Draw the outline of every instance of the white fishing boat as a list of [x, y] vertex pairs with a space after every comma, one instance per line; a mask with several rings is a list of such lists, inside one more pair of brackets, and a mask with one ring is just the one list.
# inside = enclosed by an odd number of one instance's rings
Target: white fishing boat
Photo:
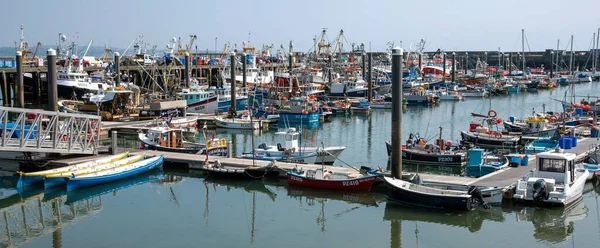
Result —
[[518, 180], [513, 198], [518, 201], [543, 205], [558, 205], [565, 206], [575, 202], [582, 197], [583, 189], [590, 171], [575, 166], [576, 154], [563, 152], [559, 148], [555, 151], [541, 153], [536, 156], [537, 167], [522, 178]]
[[249, 115], [244, 115], [240, 118], [224, 118], [217, 116], [214, 117], [215, 123], [217, 127], [232, 129], [252, 129], [252, 130], [261, 128], [260, 127], [260, 120], [257, 120], [251, 121]]
[[279, 143], [275, 146], [268, 145], [265, 143], [259, 145], [255, 150], [258, 153], [269, 153], [270, 156], [282, 156], [287, 154], [290, 157], [300, 157], [315, 153], [320, 154], [324, 151], [325, 155], [317, 157], [314, 163], [333, 164], [335, 161], [347, 147], [343, 146], [331, 147], [326, 147], [322, 148], [318, 147], [304, 147], [299, 145], [300, 133], [294, 128], [289, 128], [284, 132], [278, 132], [277, 134], [284, 134], [284, 147]]
[[465, 96], [456, 91], [441, 91], [437, 93], [440, 100], [443, 101], [459, 101], [464, 100]]

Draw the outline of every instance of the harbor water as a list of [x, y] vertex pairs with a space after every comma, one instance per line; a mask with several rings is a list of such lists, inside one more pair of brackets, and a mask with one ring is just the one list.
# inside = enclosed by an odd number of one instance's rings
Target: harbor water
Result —
[[[487, 210], [476, 210], [468, 212], [445, 212], [401, 206], [387, 202], [384, 192], [348, 193], [288, 187], [286, 180], [244, 181], [209, 177], [197, 171], [189, 171], [166, 163], [164, 172], [155, 172], [102, 186], [67, 193], [59, 189], [45, 192], [35, 189], [19, 191], [9, 187], [11, 178], [5, 177], [0, 193], [0, 246], [42, 247], [318, 247], [595, 247], [600, 241], [600, 209], [599, 200], [600, 188], [595, 181], [586, 185], [582, 201], [565, 208], [545, 208], [518, 206], [506, 204]], [[438, 106], [409, 106], [403, 113], [403, 139], [407, 139], [411, 131], [430, 141], [437, 138], [442, 126], [442, 137], [457, 143], [460, 138], [460, 130], [467, 130], [472, 113], [487, 113], [491, 106], [502, 119], [527, 117], [534, 111], [553, 111], [562, 110], [561, 103], [552, 99], [564, 99], [566, 87], [559, 87], [553, 90], [541, 90], [537, 92], [524, 92], [485, 99], [470, 99], [460, 102], [443, 102]], [[391, 138], [391, 110], [374, 110], [371, 116], [338, 116], [318, 125], [301, 125], [302, 146], [348, 146], [334, 165], [385, 167], [388, 160], [384, 142]], [[217, 137], [232, 140], [235, 155], [252, 150], [252, 132], [215, 130]], [[283, 138], [272, 130], [257, 132], [254, 136], [254, 145], [284, 143]], [[575, 84], [577, 94], [594, 96], [600, 94], [600, 83]], [[429, 173], [461, 174], [451, 168], [418, 168]], [[120, 146], [139, 147], [139, 142], [132, 136], [120, 138]], [[416, 167], [406, 167], [414, 171]]]

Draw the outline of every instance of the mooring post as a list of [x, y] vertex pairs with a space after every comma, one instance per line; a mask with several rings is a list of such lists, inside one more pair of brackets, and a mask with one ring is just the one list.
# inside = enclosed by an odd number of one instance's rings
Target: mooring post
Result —
[[117, 132], [118, 131], [115, 130], [111, 131], [111, 136], [110, 153], [113, 155], [117, 153]]
[[228, 141], [227, 153], [227, 157], [230, 158], [232, 158], [232, 141], [230, 141], [232, 140]]
[[444, 52], [442, 52], [443, 62], [443, 82], [447, 81], [446, 80], [446, 53]]
[[554, 64], [553, 66], [554, 60], [554, 52], [552, 51], [550, 52], [551, 56], [551, 61], [550, 66], [551, 64], [550, 71], [550, 79], [554, 78], [553, 77], [553, 72]]
[[34, 84], [33, 95], [34, 93], [34, 100], [35, 104], [41, 104], [41, 79], [40, 72], [38, 72], [33, 75], [35, 75]]
[[363, 80], [364, 80], [368, 79], [366, 77], [366, 62], [367, 56], [366, 58], [366, 53], [363, 52], [362, 55], [362, 76]]
[[456, 82], [455, 81], [456, 71], [456, 54], [454, 51], [452, 54], [452, 83]]
[[506, 66], [509, 68], [509, 75], [512, 74], [512, 53], [509, 53], [508, 62]]
[[9, 105], [10, 107], [10, 99], [8, 87], [8, 84], [5, 71], [2, 71], [2, 81], [3, 79], [2, 88], [2, 93], [3, 105], [8, 107]]
[[422, 72], [422, 55], [424, 55], [420, 52], [419, 54], [418, 52], [418, 64], [419, 76]]
[[57, 81], [56, 58], [56, 51], [52, 49], [47, 49], [47, 65], [48, 69], [47, 72], [48, 94], [48, 103], [49, 107], [48, 107], [50, 111], [58, 111]]
[[465, 77], [468, 73], [469, 62], [468, 59], [468, 54], [469, 53], [465, 52], [465, 62], [464, 73]]
[[247, 62], [247, 57], [246, 53], [243, 53], [242, 56], [242, 89], [245, 90], [246, 90], [247, 84], [246, 72]]
[[403, 52], [402, 48], [396, 47], [392, 49], [392, 133], [392, 137], [391, 168], [392, 172], [391, 173], [393, 178], [400, 179], [402, 172], [402, 158], [401, 160], [402, 152], [402, 97], [403, 99], [402, 90], [402, 60]]
[[236, 82], [235, 71], [236, 65], [235, 56], [235, 52], [231, 52], [230, 57], [230, 61], [231, 65], [230, 70], [231, 70], [230, 74], [231, 80], [231, 107], [230, 116], [237, 116], [236, 105]]
[[293, 69], [293, 59], [292, 54], [289, 54], [288, 59], [288, 69], [290, 77], [290, 84], [292, 83], [291, 80], [292, 73]]
[[115, 52], [114, 55], [114, 63], [116, 75], [115, 82], [115, 86], [119, 86], [121, 82], [120, 62], [120, 54], [117, 52]]
[[185, 65], [184, 69], [185, 81], [185, 87], [188, 88], [190, 87], [190, 56], [189, 52], [186, 52], [185, 55]]
[[16, 85], [14, 93], [17, 99], [17, 107], [22, 108], [24, 108], [24, 93], [23, 72], [23, 67], [22, 52], [17, 50], [16, 55], [16, 70], [15, 85]]
[[368, 73], [368, 82], [367, 80], [368, 86], [368, 92], [367, 94], [369, 103], [372, 103], [372, 99], [373, 83], [372, 77], [373, 73], [372, 60], [372, 53], [368, 53], [368, 60], [369, 58], [368, 65], [369, 70]]

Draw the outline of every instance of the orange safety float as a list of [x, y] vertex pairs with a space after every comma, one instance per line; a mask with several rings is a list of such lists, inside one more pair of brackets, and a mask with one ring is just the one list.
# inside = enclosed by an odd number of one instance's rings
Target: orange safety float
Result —
[[488, 112], [488, 116], [492, 117], [496, 117], [497, 116], [497, 112], [494, 110], [489, 110]]
[[554, 115], [550, 115], [552, 116], [549, 116], [549, 121], [552, 123], [554, 123], [558, 121], [558, 117]]

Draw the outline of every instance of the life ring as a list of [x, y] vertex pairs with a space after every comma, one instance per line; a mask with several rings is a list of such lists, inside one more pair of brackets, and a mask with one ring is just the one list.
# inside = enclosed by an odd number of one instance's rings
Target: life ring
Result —
[[554, 115], [552, 115], [549, 117], [549, 121], [552, 123], [554, 123], [558, 121], [558, 117]]
[[502, 138], [502, 133], [498, 132], [495, 132], [494, 135], [494, 137], [500, 139], [498, 138]]
[[220, 147], [221, 146], [226, 146], [227, 144], [227, 142], [225, 138], [223, 138], [219, 140]]
[[488, 112], [488, 116], [492, 117], [496, 117], [497, 116], [497, 112], [494, 110], [489, 110]]
[[213, 144], [214, 143], [210, 140], [208, 141], [207, 142], [207, 148], [211, 148]]

